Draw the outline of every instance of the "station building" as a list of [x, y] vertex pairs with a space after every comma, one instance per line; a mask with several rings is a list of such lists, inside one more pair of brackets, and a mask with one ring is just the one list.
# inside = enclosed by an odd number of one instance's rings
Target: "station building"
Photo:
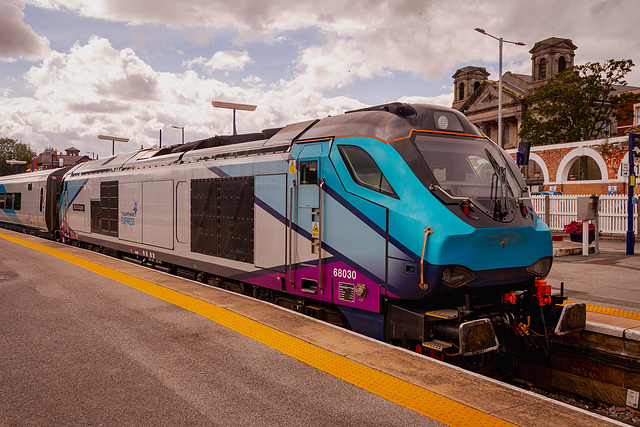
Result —
[[[627, 194], [626, 178], [621, 176], [621, 163], [628, 162], [628, 138], [625, 134], [640, 131], [640, 103], [632, 105], [621, 106], [621, 109], [633, 109], [633, 117], [628, 120], [618, 122], [613, 116], [609, 122], [602, 124], [601, 139], [532, 147], [529, 166], [522, 170], [532, 191], [554, 190], [569, 194]], [[520, 141], [518, 135], [526, 111], [525, 96], [568, 67], [575, 65], [575, 52], [577, 48], [571, 39], [552, 37], [535, 43], [531, 51], [531, 75], [513, 73], [509, 71], [503, 74], [503, 143], [506, 150], [515, 158], [515, 148]], [[498, 121], [498, 82], [487, 79], [490, 75], [484, 67], [467, 66], [457, 70], [454, 76], [454, 100], [451, 107], [460, 111], [492, 140], [497, 141]], [[640, 88], [629, 86], [616, 86], [614, 94], [629, 91], [639, 92]]]
[[61, 167], [74, 166], [77, 164], [91, 160], [88, 156], [79, 156], [80, 150], [74, 147], [65, 148], [65, 154], [63, 154], [52, 147], [48, 147], [44, 151], [34, 158], [29, 168], [29, 171], [35, 171], [59, 168]]

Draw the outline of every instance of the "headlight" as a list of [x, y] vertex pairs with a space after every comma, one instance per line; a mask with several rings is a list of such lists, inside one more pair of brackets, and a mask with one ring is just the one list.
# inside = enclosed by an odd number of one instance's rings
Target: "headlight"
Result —
[[476, 277], [476, 273], [464, 267], [460, 266], [443, 266], [441, 269], [441, 279], [443, 283], [446, 287], [453, 288], [458, 287], [472, 280]]
[[527, 267], [526, 271], [533, 276], [537, 278], [545, 278], [548, 274], [550, 270], [552, 263], [552, 257], [545, 257], [541, 258], [528, 267]]

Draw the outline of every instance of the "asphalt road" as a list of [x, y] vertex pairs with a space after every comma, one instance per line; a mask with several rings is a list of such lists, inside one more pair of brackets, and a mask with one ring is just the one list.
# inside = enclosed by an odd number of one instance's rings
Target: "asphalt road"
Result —
[[124, 285], [37, 251], [0, 239], [0, 425], [248, 425], [257, 426], [292, 425], [441, 425], [427, 418], [314, 368], [197, 315]]
[[580, 255], [556, 257], [547, 280], [555, 290], [560, 290], [560, 283], [564, 282], [565, 293], [570, 300], [580, 302], [618, 309], [640, 312], [640, 244], [635, 245], [635, 255], [626, 255], [626, 243], [622, 241], [609, 241], [605, 240], [600, 242], [600, 254]]

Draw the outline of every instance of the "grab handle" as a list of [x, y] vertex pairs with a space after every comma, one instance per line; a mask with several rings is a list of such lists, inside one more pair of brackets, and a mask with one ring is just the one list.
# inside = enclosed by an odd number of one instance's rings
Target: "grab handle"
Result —
[[322, 293], [324, 293], [324, 289], [322, 283], [322, 202], [323, 188], [325, 184], [325, 179], [323, 178], [320, 183], [319, 188], [319, 197], [318, 206], [319, 204], [318, 213], [318, 255], [318, 286], [321, 290]]
[[294, 188], [297, 183], [294, 179], [290, 187], [289, 210], [288, 238], [288, 277], [289, 281], [293, 288], [295, 288], [295, 285], [292, 279], [292, 224], [293, 202], [293, 198]]
[[422, 290], [428, 290], [429, 285], [424, 282], [424, 259], [428, 236], [433, 233], [433, 229], [430, 227], [426, 227], [424, 230], [424, 238], [421, 258], [420, 265], [420, 283], [419, 285]]

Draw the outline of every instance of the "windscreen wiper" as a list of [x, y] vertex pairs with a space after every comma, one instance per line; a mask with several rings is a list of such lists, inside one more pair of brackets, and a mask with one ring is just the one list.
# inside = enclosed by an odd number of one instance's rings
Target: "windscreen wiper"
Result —
[[507, 199], [508, 183], [506, 177], [506, 167], [501, 167], [489, 151], [485, 149], [487, 157], [494, 170], [492, 177], [490, 197], [494, 204], [494, 218], [497, 220], [502, 220], [508, 215]]

